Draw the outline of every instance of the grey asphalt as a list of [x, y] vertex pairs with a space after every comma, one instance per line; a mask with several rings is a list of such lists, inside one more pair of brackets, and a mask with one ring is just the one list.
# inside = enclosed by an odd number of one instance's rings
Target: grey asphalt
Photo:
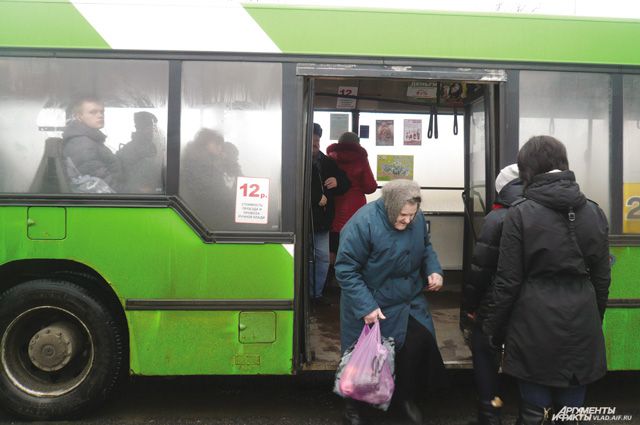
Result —
[[[271, 377], [267, 376], [237, 377], [132, 378], [112, 401], [81, 419], [74, 421], [48, 422], [54, 424], [85, 424], [89, 425], [142, 424], [163, 425], [167, 424], [282, 425], [341, 425], [342, 400], [331, 392], [334, 374], [327, 372], [315, 372], [289, 377]], [[419, 402], [427, 416], [429, 425], [462, 425], [474, 419], [475, 395], [471, 370], [449, 370], [451, 385], [448, 390], [426, 396]], [[640, 372], [615, 372], [590, 387], [587, 398], [586, 406], [605, 406], [616, 407], [616, 412], [622, 415], [632, 415], [632, 421], [619, 421], [599, 422], [603, 424], [640, 424]], [[504, 425], [513, 424], [517, 410], [517, 389], [513, 381], [507, 377], [505, 383], [504, 402]], [[402, 416], [392, 409], [385, 414], [371, 409], [367, 413], [372, 423], [384, 425], [403, 424]], [[27, 422], [18, 421], [0, 411], [0, 424], [26, 424]]]

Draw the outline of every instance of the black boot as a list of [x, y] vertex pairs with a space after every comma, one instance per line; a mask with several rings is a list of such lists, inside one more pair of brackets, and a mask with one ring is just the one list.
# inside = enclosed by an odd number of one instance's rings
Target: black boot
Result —
[[500, 417], [501, 407], [496, 407], [490, 402], [481, 402], [479, 406], [478, 413], [478, 425], [501, 425], [501, 415]]
[[363, 417], [361, 413], [361, 407], [357, 401], [349, 398], [345, 398], [345, 408], [344, 412], [343, 421], [346, 425], [366, 425], [367, 423]]
[[423, 415], [421, 410], [416, 403], [412, 400], [402, 400], [400, 403], [400, 407], [402, 411], [408, 420], [413, 424], [422, 425], [423, 423]]
[[539, 407], [528, 403], [524, 401], [521, 401], [519, 416], [516, 423], [520, 425], [536, 425], [551, 424], [552, 412], [552, 407]]

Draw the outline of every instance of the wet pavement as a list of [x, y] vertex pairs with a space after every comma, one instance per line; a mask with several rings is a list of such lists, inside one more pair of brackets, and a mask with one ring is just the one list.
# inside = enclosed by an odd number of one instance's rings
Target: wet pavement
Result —
[[[310, 372], [291, 377], [270, 377], [266, 376], [238, 377], [133, 378], [120, 392], [117, 397], [106, 405], [80, 420], [69, 422], [49, 422], [55, 424], [86, 424], [90, 425], [141, 424], [163, 425], [168, 424], [221, 424], [238, 425], [245, 424], [268, 425], [341, 425], [342, 400], [331, 392], [333, 381], [333, 374], [329, 372]], [[474, 418], [475, 398], [471, 370], [449, 370], [451, 389], [427, 396], [419, 401], [428, 419], [427, 423], [435, 425], [465, 425]], [[610, 373], [607, 377], [590, 388], [586, 405], [616, 407], [617, 414], [633, 416], [631, 421], [598, 422], [604, 424], [640, 424], [640, 372], [628, 373]], [[515, 383], [508, 377], [505, 383], [504, 402], [505, 425], [514, 423], [517, 410], [517, 393]], [[392, 409], [385, 414], [372, 410], [368, 412], [372, 423], [386, 425], [403, 423], [402, 417]], [[0, 412], [0, 424], [26, 424], [11, 419], [4, 412]]]

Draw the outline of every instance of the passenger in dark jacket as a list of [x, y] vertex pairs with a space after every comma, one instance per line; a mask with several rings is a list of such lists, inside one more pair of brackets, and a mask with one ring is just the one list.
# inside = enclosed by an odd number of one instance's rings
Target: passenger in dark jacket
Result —
[[335, 214], [334, 197], [345, 193], [350, 188], [350, 183], [346, 175], [338, 166], [334, 160], [323, 154], [320, 150], [320, 139], [322, 135], [322, 127], [318, 124], [314, 123], [312, 142], [312, 165], [311, 188], [312, 220], [314, 235], [314, 280], [311, 290], [312, 301], [321, 299], [329, 267], [329, 231]]
[[234, 223], [234, 210], [235, 202], [233, 188], [228, 187], [225, 181], [224, 148], [224, 139], [221, 133], [207, 128], [202, 128], [196, 134], [193, 140], [187, 143], [182, 154], [181, 163], [181, 170], [180, 193], [187, 204], [203, 222], [213, 230], [229, 230]]
[[[91, 187], [103, 187], [105, 192], [114, 192], [120, 189], [122, 171], [120, 161], [112, 151], [104, 145], [106, 137], [100, 130], [104, 125], [104, 105], [95, 98], [82, 98], [72, 106], [72, 119], [66, 127], [63, 133], [63, 156], [72, 161], [72, 166], [68, 165], [67, 169], [72, 179], [72, 187], [74, 191], [91, 192], [91, 188], [77, 184], [76, 179], [85, 176], [100, 179], [104, 182], [99, 185], [92, 184]], [[103, 192], [102, 188], [96, 191]]]
[[524, 200], [510, 207], [504, 222], [497, 270], [493, 288], [493, 304], [482, 324], [483, 330], [493, 344], [498, 345], [495, 337], [503, 327], [507, 327], [503, 371], [518, 379], [522, 399], [520, 418], [523, 425], [538, 424], [547, 421], [550, 408], [563, 406], [578, 407], [584, 403], [586, 385], [604, 376], [606, 372], [605, 346], [602, 325], [610, 282], [610, 270], [607, 221], [602, 209], [583, 195], [569, 170], [565, 146], [551, 136], [537, 136], [530, 139], [518, 153], [518, 165], [524, 185]]
[[[396, 343], [396, 388], [394, 396], [413, 423], [422, 423], [421, 414], [414, 402], [420, 390], [437, 388], [444, 381], [444, 367], [437, 347], [432, 319], [424, 291], [440, 291], [443, 283], [441, 266], [429, 240], [424, 218], [420, 209], [420, 188], [417, 183], [406, 180], [394, 180], [383, 187], [381, 198], [364, 206], [349, 221], [341, 233], [341, 240], [336, 261], [336, 277], [342, 289], [340, 305], [341, 346], [343, 352], [356, 341], [365, 323], [370, 324], [381, 319], [380, 327], [383, 337], [393, 337]], [[348, 404], [346, 419], [353, 424], [361, 421], [356, 408]]]
[[472, 322], [472, 327], [470, 340], [473, 358], [475, 381], [479, 397], [478, 416], [478, 424], [483, 425], [495, 425], [500, 424], [500, 411], [502, 404], [500, 393], [498, 373], [499, 367], [499, 352], [487, 344], [486, 337], [482, 334], [481, 325], [492, 303], [490, 285], [494, 278], [496, 272], [501, 234], [504, 219], [510, 206], [522, 197], [522, 183], [518, 176], [517, 164], [512, 164], [502, 169], [496, 180], [496, 190], [498, 194], [492, 210], [485, 218], [483, 227], [474, 249], [472, 260], [470, 277], [463, 287], [462, 312], [462, 318]]
[[156, 124], [158, 119], [152, 114], [146, 111], [134, 112], [134, 122], [136, 131], [131, 134], [131, 141], [121, 147], [116, 154], [121, 161], [123, 169], [123, 193], [162, 193], [163, 189], [162, 174], [164, 154], [156, 144], [154, 139], [157, 135]]

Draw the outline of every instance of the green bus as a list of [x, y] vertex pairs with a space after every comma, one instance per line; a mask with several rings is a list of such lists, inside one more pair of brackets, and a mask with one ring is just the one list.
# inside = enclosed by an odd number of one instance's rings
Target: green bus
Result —
[[[534, 134], [552, 134], [567, 145], [571, 166], [584, 190], [608, 215], [613, 272], [609, 306], [604, 323], [609, 370], [639, 370], [640, 284], [640, 142], [640, 21], [528, 15], [260, 5], [235, 2], [119, 2], [72, 0], [23, 1], [0, 1], [0, 404], [12, 414], [36, 420], [76, 416], [101, 404], [126, 376], [294, 374], [303, 370], [334, 370], [339, 358], [338, 289], [330, 286], [331, 304], [312, 307], [308, 295], [313, 266], [309, 189], [313, 122], [324, 126], [323, 150], [345, 130], [358, 132], [379, 184], [399, 176], [420, 182], [431, 239], [445, 269], [445, 291], [429, 296], [440, 347], [448, 367], [470, 367], [470, 356], [458, 327], [460, 288], [469, 266], [474, 239], [493, 201], [496, 170], [513, 162], [520, 145]], [[70, 151], [68, 140], [72, 118], [83, 112], [82, 101], [97, 106], [102, 121], [92, 134], [102, 134], [100, 151]], [[205, 138], [217, 139], [209, 151]]]

